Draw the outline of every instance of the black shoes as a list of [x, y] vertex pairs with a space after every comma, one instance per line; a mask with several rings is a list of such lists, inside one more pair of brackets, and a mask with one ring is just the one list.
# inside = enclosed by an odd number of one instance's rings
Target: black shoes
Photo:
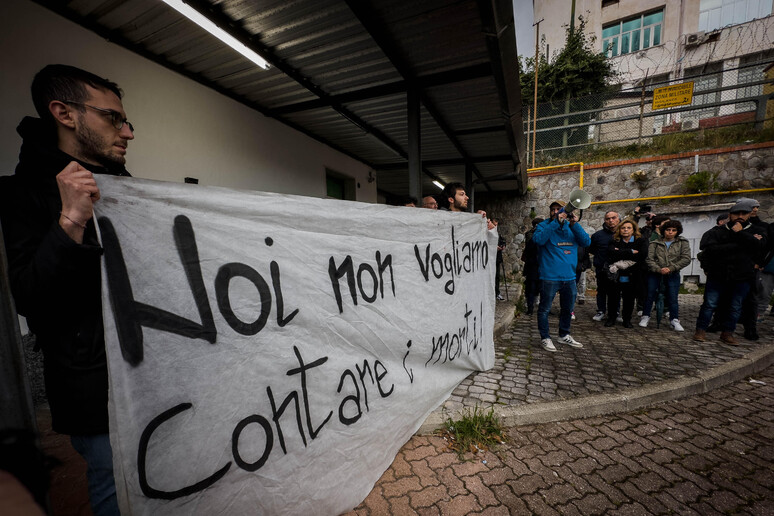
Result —
[[604, 324], [605, 327], [613, 327], [615, 324], [615, 318], [608, 318]]
[[623, 327], [626, 328], [633, 328], [633, 326], [630, 321], [624, 321], [623, 323]]
[[743, 335], [746, 340], [755, 341], [759, 340], [759, 336], [756, 330], [745, 330]]

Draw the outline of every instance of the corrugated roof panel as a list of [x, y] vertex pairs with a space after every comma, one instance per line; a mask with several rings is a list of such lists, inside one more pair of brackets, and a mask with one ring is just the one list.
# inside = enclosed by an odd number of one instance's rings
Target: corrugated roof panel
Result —
[[[252, 39], [269, 60], [278, 65], [265, 72], [158, 0], [75, 0], [64, 4], [49, 0], [35, 0], [108, 37], [155, 56], [159, 62], [243, 99], [246, 103], [270, 114], [272, 109], [321, 100], [304, 111], [276, 111], [279, 120], [284, 121], [376, 167], [407, 163], [408, 135], [404, 80], [491, 62], [486, 34], [482, 33], [482, 13], [489, 18], [491, 5], [474, 0], [360, 0], [350, 8], [345, 0], [192, 0], [193, 6], [212, 6], [206, 13], [243, 39]], [[462, 158], [482, 159], [513, 154], [503, 125], [508, 122], [503, 114], [498, 89], [492, 75], [466, 80], [457, 74], [445, 74], [422, 92], [427, 105], [421, 109], [422, 160], [436, 163], [431, 171], [445, 181], [464, 181], [465, 171]], [[404, 169], [379, 171], [379, 189], [403, 193], [408, 175]], [[510, 160], [490, 161], [475, 163], [480, 175], [487, 177], [509, 173], [514, 168]], [[346, 94], [343, 107], [331, 106], [327, 96]], [[433, 190], [429, 178], [423, 173], [423, 188]], [[506, 182], [493, 182], [489, 187], [499, 191]], [[469, 69], [477, 76], [488, 71], [480, 68]], [[438, 116], [438, 123], [428, 112], [429, 108]]]

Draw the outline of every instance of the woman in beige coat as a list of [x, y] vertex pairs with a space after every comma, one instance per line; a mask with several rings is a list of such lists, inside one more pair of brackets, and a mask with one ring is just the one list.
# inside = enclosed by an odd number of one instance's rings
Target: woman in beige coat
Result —
[[664, 223], [661, 227], [661, 237], [650, 242], [646, 263], [648, 272], [647, 281], [647, 297], [643, 309], [643, 316], [639, 323], [640, 327], [647, 327], [654, 302], [658, 295], [659, 289], [663, 281], [664, 287], [665, 303], [669, 310], [671, 327], [676, 331], [684, 331], [679, 321], [678, 295], [681, 282], [679, 271], [691, 263], [690, 243], [681, 234], [683, 229], [681, 223], [676, 220], [671, 220]]

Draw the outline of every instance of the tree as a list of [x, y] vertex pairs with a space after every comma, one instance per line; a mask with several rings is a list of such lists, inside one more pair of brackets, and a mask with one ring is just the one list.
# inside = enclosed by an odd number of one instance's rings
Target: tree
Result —
[[[537, 56], [539, 60], [538, 79], [538, 129], [544, 129], [537, 136], [536, 147], [540, 149], [564, 149], [576, 144], [585, 144], [588, 140], [588, 126], [577, 126], [593, 119], [593, 114], [587, 113], [601, 107], [604, 102], [603, 93], [609, 90], [618, 75], [604, 53], [594, 51], [596, 36], [585, 34], [586, 19], [579, 15], [579, 23], [574, 27], [570, 26], [566, 28], [566, 40], [564, 48], [554, 54], [553, 58], [550, 62], [545, 54], [541, 53]], [[523, 99], [534, 99], [534, 74], [535, 58], [520, 58], [520, 79]], [[585, 111], [586, 114], [572, 115], [574, 111]], [[571, 101], [580, 97], [586, 97], [580, 102]], [[555, 115], [566, 115], [559, 118]]]
[[[601, 93], [607, 90], [618, 75], [603, 52], [596, 52], [594, 48], [596, 40], [596, 35], [588, 36], [585, 32], [586, 19], [579, 15], [579, 22], [574, 29], [566, 27], [566, 42], [564, 48], [556, 54], [550, 62], [544, 53], [539, 53], [538, 88], [538, 103], [563, 101], [569, 96], [575, 98], [586, 95]], [[532, 99], [534, 94], [534, 72], [535, 58], [520, 57], [520, 77], [522, 97]]]

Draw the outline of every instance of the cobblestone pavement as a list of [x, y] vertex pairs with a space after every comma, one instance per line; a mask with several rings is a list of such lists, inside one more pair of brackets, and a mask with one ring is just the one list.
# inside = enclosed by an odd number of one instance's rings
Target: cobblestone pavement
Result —
[[[438, 411], [456, 411], [465, 407], [513, 406], [570, 399], [592, 394], [610, 393], [672, 379], [695, 376], [712, 368], [742, 357], [754, 350], [769, 346], [774, 342], [774, 318], [767, 315], [757, 328], [762, 339], [754, 342], [743, 339], [741, 328], [737, 329], [738, 346], [729, 346], [719, 341], [719, 334], [709, 334], [706, 343], [694, 342], [692, 337], [702, 297], [698, 295], [681, 295], [679, 301], [681, 319], [685, 332], [674, 332], [665, 319], [657, 329], [654, 316], [647, 329], [637, 326], [640, 317], [633, 317], [634, 329], [625, 329], [620, 323], [610, 329], [591, 319], [597, 311], [593, 296], [589, 295], [585, 304], [576, 306], [576, 320], [572, 322], [571, 335], [585, 346], [579, 350], [557, 342], [558, 316], [549, 316], [550, 331], [559, 352], [549, 353], [541, 347], [535, 316], [520, 315], [506, 332], [496, 340], [496, 361], [493, 369], [473, 374], [463, 381]], [[558, 313], [558, 295], [552, 312]]]
[[442, 436], [414, 436], [401, 450], [390, 468], [382, 475], [367, 499], [349, 515], [465, 515], [469, 514], [510, 515], [684, 514], [695, 515], [735, 514], [774, 515], [774, 367], [770, 367], [750, 380], [746, 379], [708, 393], [630, 413], [510, 428], [509, 441], [493, 450], [466, 456], [464, 461], [448, 449]]

